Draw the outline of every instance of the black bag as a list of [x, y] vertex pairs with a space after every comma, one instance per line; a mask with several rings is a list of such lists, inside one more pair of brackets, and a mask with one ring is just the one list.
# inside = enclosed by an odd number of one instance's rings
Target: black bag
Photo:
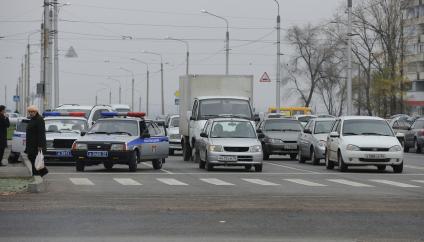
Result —
[[45, 167], [37, 171], [38, 175], [40, 175], [42, 177], [46, 175], [46, 173], [47, 175], [49, 171], [48, 171], [47, 167]]

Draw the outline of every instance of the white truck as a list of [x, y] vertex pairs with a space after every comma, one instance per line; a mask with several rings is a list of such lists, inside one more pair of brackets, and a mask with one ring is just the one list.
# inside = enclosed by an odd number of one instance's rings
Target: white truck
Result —
[[200, 137], [200, 133], [208, 119], [219, 117], [232, 117], [245, 118], [251, 120], [254, 118], [252, 106], [253, 100], [253, 75], [188, 75], [180, 77], [179, 83], [180, 101], [180, 125], [179, 127], [182, 138], [181, 142], [183, 150], [183, 155], [185, 162], [193, 156], [196, 146], [196, 142]]

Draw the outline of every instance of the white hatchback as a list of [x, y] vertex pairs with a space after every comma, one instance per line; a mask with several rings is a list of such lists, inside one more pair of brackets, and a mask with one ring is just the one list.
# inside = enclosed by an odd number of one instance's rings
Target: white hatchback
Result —
[[403, 170], [403, 150], [399, 141], [396, 137], [392, 129], [384, 119], [376, 117], [362, 116], [348, 116], [338, 118], [333, 125], [331, 132], [327, 139], [326, 165], [327, 169], [333, 169], [336, 164], [342, 173], [348, 170], [348, 166], [366, 166], [370, 165], [375, 166], [381, 171], [385, 170], [387, 165], [392, 166], [394, 173], [401, 173]]

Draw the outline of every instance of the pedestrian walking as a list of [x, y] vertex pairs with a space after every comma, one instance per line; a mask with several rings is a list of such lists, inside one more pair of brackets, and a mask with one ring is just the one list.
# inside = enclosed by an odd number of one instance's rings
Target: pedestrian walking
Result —
[[35, 160], [39, 151], [45, 153], [46, 149], [46, 142], [45, 123], [43, 118], [38, 112], [38, 108], [35, 106], [29, 106], [27, 109], [30, 119], [27, 126], [26, 133], [26, 147], [25, 152], [28, 156], [28, 158], [32, 165], [32, 169], [33, 175], [39, 175], [38, 171], [35, 168]]
[[2, 161], [5, 149], [7, 146], [7, 130], [10, 125], [9, 119], [7, 115], [5, 109], [7, 108], [3, 105], [0, 105], [0, 166], [3, 166]]

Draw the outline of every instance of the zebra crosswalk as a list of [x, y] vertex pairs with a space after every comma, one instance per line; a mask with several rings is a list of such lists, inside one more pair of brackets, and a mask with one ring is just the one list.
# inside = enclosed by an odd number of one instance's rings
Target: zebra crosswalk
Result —
[[[400, 182], [382, 179], [374, 179], [362, 180], [359, 182], [346, 179], [298, 179], [300, 178], [266, 179], [238, 178], [233, 178], [229, 181], [224, 179], [214, 178], [196, 178], [187, 180], [183, 178], [149, 178], [137, 179], [131, 178], [113, 177], [111, 180], [119, 185], [128, 186], [141, 186], [146, 183], [152, 184], [172, 186], [186, 186], [204, 184], [216, 186], [224, 186], [233, 187], [239, 185], [248, 184], [258, 186], [291, 186], [295, 185], [313, 188], [337, 186], [342, 186], [358, 188], [374, 188], [378, 186], [405, 188], [421, 188], [424, 183], [424, 180], [408, 180]], [[68, 179], [74, 186], [96, 186], [96, 181], [92, 178], [78, 178], [72, 177]]]

